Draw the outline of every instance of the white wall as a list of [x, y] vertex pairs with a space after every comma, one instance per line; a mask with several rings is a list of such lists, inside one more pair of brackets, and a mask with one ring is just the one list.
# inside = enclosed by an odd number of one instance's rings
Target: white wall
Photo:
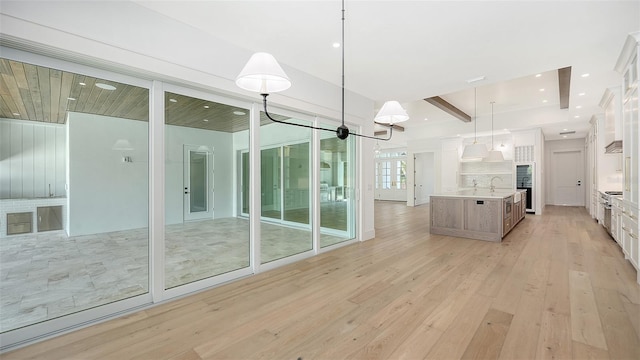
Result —
[[65, 125], [7, 119], [0, 119], [0, 199], [7, 199], [34, 198], [54, 196], [58, 197], [66, 195], [65, 185], [66, 181], [66, 132]]
[[214, 218], [234, 217], [234, 201], [233, 182], [235, 178], [233, 170], [234, 162], [233, 155], [233, 135], [229, 133], [168, 125], [165, 128], [165, 209], [165, 224], [183, 223], [184, 179], [184, 145], [208, 146], [213, 149], [214, 185]]
[[[69, 177], [68, 204], [68, 234], [72, 236], [148, 227], [148, 208], [149, 204], [148, 193], [149, 170], [148, 155], [148, 122], [130, 120], [80, 113], [68, 113], [68, 171]], [[134, 150], [125, 151], [111, 149], [118, 139], [128, 139]], [[133, 162], [123, 162], [123, 156], [130, 156]]]

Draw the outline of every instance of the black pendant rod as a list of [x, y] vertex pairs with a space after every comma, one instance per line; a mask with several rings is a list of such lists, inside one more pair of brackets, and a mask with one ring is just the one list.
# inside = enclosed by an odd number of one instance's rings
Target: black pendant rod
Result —
[[345, 125], [342, 125], [335, 130], [331, 129], [302, 124], [293, 123], [281, 120], [277, 120], [270, 115], [267, 109], [267, 97], [269, 94], [262, 93], [264, 109], [265, 114], [271, 121], [288, 125], [293, 125], [295, 126], [308, 128], [336, 133], [337, 137], [341, 139], [346, 139], [350, 135], [367, 138], [386, 141], [390, 140], [392, 135], [393, 125], [390, 125], [390, 129], [388, 138], [380, 138], [364, 135], [359, 134], [351, 132]]
[[344, 37], [345, 29], [345, 9], [344, 0], [342, 0], [342, 17], [341, 22], [342, 26], [341, 37], [341, 87], [341, 102], [342, 100], [341, 108], [342, 112], [341, 113], [341, 125], [345, 127], [345, 49], [344, 43], [345, 35]]

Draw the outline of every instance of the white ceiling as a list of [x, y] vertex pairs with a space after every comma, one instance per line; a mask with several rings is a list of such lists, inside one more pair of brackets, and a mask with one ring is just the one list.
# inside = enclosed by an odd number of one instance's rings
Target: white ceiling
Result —
[[[574, 137], [585, 137], [591, 115], [604, 113], [598, 105], [606, 88], [620, 85], [621, 75], [613, 70], [628, 33], [640, 30], [640, 1], [376, 1], [346, 0], [345, 5], [345, 88], [377, 101], [378, 106], [386, 100], [398, 100], [407, 108], [411, 119], [402, 125], [409, 129], [401, 138], [405, 141], [423, 138], [474, 134], [474, 124], [463, 123], [421, 100], [428, 97], [440, 96], [473, 117], [477, 107], [478, 133], [490, 133], [491, 101], [495, 101], [494, 116], [496, 131], [541, 127], [547, 140], [563, 138], [557, 134], [564, 129], [576, 130]], [[341, 42], [341, 1], [231, 1], [136, 1], [141, 5], [205, 31], [211, 35], [250, 50], [270, 52], [282, 63], [338, 85], [341, 79], [341, 49], [332, 47], [333, 42]], [[569, 109], [559, 109], [557, 69], [572, 66]], [[470, 84], [466, 81], [481, 76], [486, 79]], [[473, 86], [477, 87], [477, 105], [474, 106]]]

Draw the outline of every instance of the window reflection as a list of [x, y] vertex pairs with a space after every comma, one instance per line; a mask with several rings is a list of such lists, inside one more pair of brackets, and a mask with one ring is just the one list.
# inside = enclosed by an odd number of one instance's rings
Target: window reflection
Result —
[[149, 289], [148, 228], [148, 135], [149, 89], [103, 79], [0, 58], [0, 71], [10, 95], [0, 97], [0, 219], [14, 219], [10, 225], [1, 220], [0, 237], [0, 304], [0, 331], [4, 332], [146, 293]]
[[[311, 205], [311, 155], [310, 151], [311, 133], [310, 129], [301, 127], [295, 127], [268, 121], [263, 123], [260, 130], [261, 152], [261, 199], [262, 209], [261, 234], [261, 260], [265, 263], [307, 251], [313, 248], [312, 236]], [[310, 124], [304, 120], [280, 117], [290, 122]], [[264, 112], [260, 116], [264, 118]]]
[[321, 225], [320, 246], [324, 247], [355, 238], [355, 199], [353, 195], [355, 180], [355, 141], [352, 136], [343, 141], [329, 134], [323, 134], [320, 143], [320, 215]]
[[[169, 92], [165, 92], [165, 223], [165, 288], [171, 288], [248, 267], [249, 263], [249, 237], [248, 198], [242, 199], [243, 209], [238, 212], [234, 206], [234, 162], [235, 154], [248, 144], [249, 110], [208, 100]], [[249, 178], [249, 168], [243, 166], [248, 157], [242, 157], [243, 169], [241, 176], [244, 180]], [[248, 186], [242, 191], [248, 193]]]

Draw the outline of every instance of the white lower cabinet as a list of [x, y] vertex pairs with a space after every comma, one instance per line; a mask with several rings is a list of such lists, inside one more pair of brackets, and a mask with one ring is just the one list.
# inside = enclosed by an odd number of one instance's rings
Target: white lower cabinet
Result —
[[621, 237], [620, 245], [621, 245], [626, 259], [630, 261], [638, 273], [637, 278], [638, 283], [640, 283], [640, 246], [639, 237], [638, 214], [639, 213], [638, 209], [628, 204], [624, 204], [622, 214], [620, 218], [621, 222], [620, 227], [620, 239]]

